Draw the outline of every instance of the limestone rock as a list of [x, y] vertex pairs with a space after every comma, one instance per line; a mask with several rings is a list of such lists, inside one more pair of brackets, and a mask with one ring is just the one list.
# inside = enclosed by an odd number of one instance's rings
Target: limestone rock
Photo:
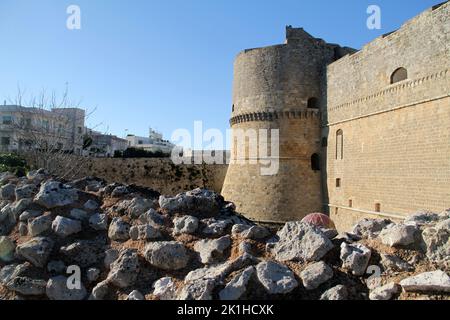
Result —
[[50, 214], [46, 214], [48, 215], [43, 215], [36, 218], [30, 219], [28, 221], [28, 225], [27, 229], [30, 236], [34, 237], [42, 234], [50, 230], [52, 226], [52, 222], [53, 220]]
[[112, 220], [108, 230], [108, 235], [111, 240], [118, 241], [124, 241], [129, 239], [130, 225], [118, 217], [117, 217]]
[[92, 283], [96, 281], [99, 277], [101, 272], [101, 270], [96, 268], [89, 268], [86, 273], [86, 277], [88, 281], [88, 282]]
[[74, 288], [70, 289], [68, 285], [68, 278], [60, 275], [49, 279], [46, 286], [46, 291], [47, 297], [51, 300], [82, 300], [86, 297], [87, 293], [85, 288], [81, 282], [79, 288]]
[[83, 205], [84, 209], [92, 211], [97, 209], [98, 207], [99, 209], [99, 205], [96, 201], [92, 200], [89, 200]]
[[147, 261], [152, 265], [158, 268], [166, 270], [177, 270], [182, 269], [186, 267], [189, 260], [189, 256], [185, 247], [182, 243], [174, 241], [163, 241], [161, 242], [154, 242], [148, 243], [145, 249], [144, 256]]
[[61, 216], [57, 216], [52, 223], [52, 230], [59, 236], [64, 238], [77, 233], [81, 231], [82, 230], [82, 226], [80, 221], [67, 218]]
[[104, 251], [104, 242], [99, 240], [78, 240], [66, 246], [60, 247], [60, 252], [62, 256], [68, 263], [80, 266], [80, 267], [85, 268], [101, 263], [105, 256]]
[[7, 262], [11, 262], [14, 258], [14, 252], [16, 247], [15, 244], [9, 237], [5, 236], [1, 236], [0, 239], [0, 261]]
[[138, 276], [138, 273], [140, 269], [138, 255], [136, 250], [132, 249], [124, 249], [120, 254], [117, 260], [111, 264], [111, 269], [107, 277], [107, 278], [111, 283], [120, 288], [125, 288], [130, 286], [134, 284]]
[[134, 290], [128, 295], [127, 300], [145, 300], [145, 298], [142, 293], [141, 294], [138, 290]]
[[347, 300], [348, 298], [348, 292], [347, 288], [343, 285], [338, 285], [326, 291], [321, 295], [320, 300]]
[[59, 260], [55, 261], [50, 261], [47, 265], [47, 271], [52, 274], [60, 274], [65, 273], [66, 269], [66, 266], [64, 262]]
[[72, 209], [70, 212], [70, 218], [80, 221], [84, 221], [88, 219], [88, 215], [86, 211], [79, 209]]
[[429, 260], [434, 261], [450, 261], [450, 219], [447, 219], [438, 223], [434, 226], [426, 229], [422, 232], [422, 236], [425, 244], [427, 252], [426, 253]]
[[111, 264], [116, 260], [118, 259], [119, 255], [119, 251], [116, 249], [111, 248], [111, 249], [106, 250], [105, 253], [104, 264], [105, 268], [110, 269]]
[[377, 288], [371, 291], [369, 295], [370, 300], [391, 300], [393, 296], [399, 292], [400, 288], [397, 284], [393, 283], [390, 283], [383, 286]]
[[55, 181], [48, 181], [41, 185], [39, 192], [36, 195], [34, 199], [35, 202], [49, 209], [70, 205], [78, 200], [78, 194], [77, 190], [63, 184], [63, 183]]
[[280, 240], [274, 244], [272, 252], [275, 256], [276, 260], [281, 261], [297, 260], [304, 261], [318, 261], [334, 246], [331, 242], [318, 228], [309, 224], [301, 222], [288, 222], [277, 234]]
[[212, 216], [218, 214], [224, 202], [222, 196], [214, 192], [203, 189], [197, 189], [179, 194], [174, 197], [170, 197], [160, 196], [159, 200], [159, 204], [162, 209], [170, 214], [179, 213], [198, 215], [200, 214]]
[[317, 288], [322, 284], [330, 280], [333, 276], [333, 271], [325, 262], [321, 261], [311, 265], [306, 268], [300, 273], [300, 277], [302, 280], [304, 287], [308, 290], [313, 290]]
[[103, 231], [108, 229], [108, 218], [106, 214], [104, 214], [96, 213], [89, 218], [89, 226], [93, 229], [97, 231]]
[[251, 239], [256, 240], [265, 238], [269, 236], [270, 234], [269, 230], [267, 230], [267, 228], [260, 226], [255, 225], [253, 226], [247, 225], [237, 224], [233, 226], [232, 230], [232, 234], [241, 237], [245, 239]]
[[126, 211], [128, 215], [132, 218], [137, 218], [139, 217], [150, 209], [154, 209], [154, 204], [153, 200], [149, 199], [145, 199], [140, 197], [135, 197], [130, 201]]
[[202, 230], [203, 234], [216, 236], [220, 236], [225, 234], [227, 229], [232, 223], [232, 221], [228, 219], [224, 219], [208, 218], [210, 219], [206, 219], [202, 220], [202, 223], [207, 225]]
[[438, 271], [427, 272], [416, 275], [405, 279], [400, 282], [400, 284], [405, 291], [410, 292], [450, 292], [450, 277], [444, 272], [440, 270], [436, 270]]
[[36, 185], [32, 184], [26, 184], [26, 185], [19, 187], [15, 189], [15, 197], [16, 201], [22, 199], [28, 198], [32, 198], [35, 194], [37, 190], [36, 189]]
[[91, 295], [89, 298], [89, 300], [104, 300], [108, 295], [111, 289], [109, 280], [105, 280], [103, 281], [98, 283], [92, 290]]
[[47, 282], [44, 280], [34, 279], [27, 277], [22, 277], [18, 276], [10, 280], [6, 285], [8, 289], [24, 295], [33, 296], [37, 296], [45, 294]]
[[18, 228], [19, 234], [22, 238], [22, 236], [26, 236], [28, 233], [28, 227], [26, 223], [22, 222], [20, 222]]
[[438, 222], [441, 218], [439, 214], [429, 211], [420, 211], [406, 218], [404, 221], [405, 224], [417, 225], [422, 226], [422, 225], [426, 225]]
[[177, 298], [179, 300], [212, 300], [212, 293], [216, 286], [216, 281], [209, 279], [204, 279], [194, 282], [190, 282], [185, 285]]
[[41, 211], [33, 210], [29, 210], [22, 212], [22, 213], [19, 217], [19, 221], [26, 222], [30, 219], [35, 218], [43, 214]]
[[153, 284], [153, 288], [154, 288], [153, 294], [161, 300], [171, 300], [175, 299], [176, 295], [177, 288], [175, 283], [171, 277], [164, 277], [160, 279], [159, 279]]
[[7, 200], [14, 200], [15, 198], [15, 191], [16, 187], [14, 184], [10, 183], [9, 183], [1, 187], [0, 188], [0, 199]]
[[365, 218], [357, 223], [353, 228], [352, 233], [364, 239], [369, 239], [376, 238], [381, 231], [389, 225], [393, 223], [390, 219], [377, 219]]
[[290, 292], [295, 289], [298, 285], [293, 273], [289, 268], [281, 264], [271, 261], [263, 261], [256, 266], [257, 274], [259, 280], [269, 294], [285, 294]]
[[149, 224], [145, 224], [147, 225], [141, 225], [131, 226], [129, 234], [131, 239], [134, 240], [147, 240], [160, 238], [162, 235], [160, 231], [151, 225]]
[[11, 212], [14, 216], [15, 219], [17, 220], [18, 217], [32, 204], [33, 200], [29, 198], [23, 198], [25, 199], [21, 199], [11, 204], [10, 208]]
[[199, 224], [199, 220], [196, 217], [187, 215], [186, 216], [178, 217], [173, 220], [174, 226], [173, 234], [175, 235], [186, 234], [192, 234], [196, 232]]
[[201, 262], [205, 264], [209, 264], [213, 263], [218, 262], [223, 259], [224, 251], [230, 247], [231, 243], [230, 236], [225, 236], [218, 239], [211, 240], [203, 239], [197, 242], [194, 246], [194, 250], [200, 254]]
[[371, 255], [371, 250], [363, 245], [361, 244], [348, 244], [344, 242], [341, 245], [341, 250], [340, 257], [343, 263], [341, 267], [351, 270], [354, 275], [360, 276], [364, 274], [367, 268]]
[[393, 255], [384, 254], [380, 254], [381, 258], [381, 264], [386, 271], [396, 271], [394, 272], [403, 271], [412, 271], [415, 269], [412, 265], [398, 257]]
[[17, 254], [30, 262], [37, 267], [43, 268], [46, 264], [53, 248], [54, 242], [50, 238], [42, 237], [35, 237], [28, 241], [17, 246], [16, 251]]
[[159, 227], [164, 225], [166, 220], [164, 216], [160, 214], [155, 210], [153, 209], [149, 209], [148, 211], [143, 214], [139, 217], [139, 221], [145, 224], [150, 224], [154, 226], [155, 227]]
[[418, 230], [416, 226], [401, 224], [396, 224], [388, 227], [384, 229], [380, 232], [379, 237], [381, 239], [382, 243], [388, 245], [392, 247], [403, 246], [407, 246], [415, 242], [415, 234]]
[[255, 269], [252, 265], [240, 273], [233, 277], [227, 284], [224, 289], [219, 292], [219, 296], [221, 300], [236, 300], [240, 299], [243, 294], [247, 291], [247, 286], [250, 280], [255, 273]]

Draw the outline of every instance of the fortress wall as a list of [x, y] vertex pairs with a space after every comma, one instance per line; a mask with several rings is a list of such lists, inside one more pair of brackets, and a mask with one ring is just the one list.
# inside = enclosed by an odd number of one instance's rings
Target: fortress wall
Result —
[[[379, 203], [381, 213], [405, 216], [421, 209], [427, 209], [439, 212], [450, 207], [450, 79], [449, 75], [450, 59], [450, 23], [448, 19], [450, 2], [434, 10], [431, 9], [408, 22], [398, 31], [384, 38], [378, 39], [364, 47], [359, 53], [341, 59], [328, 67], [328, 104], [323, 133], [328, 139], [326, 180], [328, 203], [342, 208], [331, 207], [329, 212], [340, 230], [348, 229], [357, 221], [365, 217], [383, 217], [358, 211], [376, 211], [375, 203]], [[398, 66], [408, 69], [408, 79], [391, 85], [389, 80], [392, 73]], [[336, 159], [337, 130], [343, 130], [343, 159]], [[341, 187], [336, 186], [337, 178], [341, 179]], [[352, 199], [352, 210], [349, 206]]]
[[[211, 189], [217, 192], [221, 191], [228, 165], [225, 164], [221, 165], [174, 165], [170, 158], [129, 158], [125, 159], [119, 158], [90, 158], [81, 168], [77, 175], [77, 179], [87, 176], [95, 176], [104, 179], [110, 183], [119, 182], [117, 183], [132, 184], [151, 188], [163, 194], [172, 195], [199, 187]], [[59, 172], [56, 169], [56, 165], [54, 174]]]

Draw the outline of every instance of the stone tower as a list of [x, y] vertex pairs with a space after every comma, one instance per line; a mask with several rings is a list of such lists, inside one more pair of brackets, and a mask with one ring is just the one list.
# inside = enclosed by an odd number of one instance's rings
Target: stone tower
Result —
[[326, 66], [352, 50], [327, 43], [310, 35], [303, 30], [287, 26], [285, 44], [246, 50], [237, 55], [234, 66], [233, 101], [231, 124], [233, 131], [237, 129], [279, 129], [279, 171], [273, 175], [262, 175], [260, 168], [267, 167], [259, 162], [263, 160], [258, 153], [257, 164], [249, 162], [255, 158], [247, 151], [243, 159], [238, 157], [236, 141], [232, 141], [231, 154], [240, 160], [246, 160], [244, 164], [230, 163], [222, 191], [223, 196], [237, 205], [237, 211], [253, 220], [264, 222], [282, 222], [294, 219], [300, 219], [307, 214], [322, 210], [321, 171], [321, 131], [320, 110], [326, 106]]

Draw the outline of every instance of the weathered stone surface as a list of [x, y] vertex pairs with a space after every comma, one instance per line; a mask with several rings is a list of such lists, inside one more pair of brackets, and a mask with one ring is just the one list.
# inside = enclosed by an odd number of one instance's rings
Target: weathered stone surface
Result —
[[8, 289], [24, 295], [37, 296], [45, 294], [47, 281], [38, 279], [34, 279], [27, 277], [22, 277], [18, 276], [10, 280], [6, 285]]
[[38, 216], [38, 217], [31, 219], [28, 220], [28, 225], [27, 229], [30, 236], [34, 237], [42, 234], [50, 230], [52, 226], [53, 219], [51, 215], [47, 213], [47, 215]]
[[257, 276], [260, 282], [268, 292], [270, 294], [285, 294], [290, 292], [295, 289], [298, 285], [293, 273], [289, 268], [281, 264], [271, 261], [263, 261], [256, 266]]
[[104, 251], [104, 242], [97, 240], [79, 240], [75, 242], [66, 246], [60, 247], [60, 252], [62, 256], [68, 263], [77, 265], [83, 268], [86, 268], [98, 264], [103, 260], [105, 256]]
[[371, 250], [363, 245], [361, 244], [348, 244], [344, 242], [341, 245], [341, 250], [340, 257], [343, 263], [341, 267], [351, 270], [354, 275], [360, 276], [364, 274], [367, 268], [371, 255]]
[[35, 237], [28, 241], [17, 246], [16, 251], [17, 254], [30, 262], [37, 267], [43, 268], [46, 264], [53, 248], [54, 242], [50, 238], [42, 237]]
[[86, 277], [88, 281], [89, 282], [91, 283], [96, 281], [99, 277], [101, 272], [101, 270], [97, 268], [89, 268], [86, 273]]
[[129, 234], [131, 239], [134, 240], [144, 240], [157, 239], [161, 237], [162, 235], [160, 231], [156, 228], [149, 224], [145, 224], [147, 225], [141, 225], [131, 226]]
[[130, 201], [126, 210], [127, 214], [131, 217], [133, 218], [137, 218], [139, 217], [150, 209], [154, 209], [155, 205], [153, 200], [151, 199], [147, 199], [139, 197], [135, 197]]
[[[79, 288], [75, 288], [69, 289], [68, 283], [68, 278], [60, 275], [49, 279], [46, 286], [46, 291], [47, 297], [51, 300], [82, 300], [86, 297], [87, 293], [85, 288], [81, 282]], [[69, 284], [71, 284], [70, 280]]]
[[230, 236], [225, 236], [218, 239], [211, 240], [203, 239], [197, 242], [194, 246], [194, 250], [198, 252], [200, 256], [202, 263], [209, 264], [221, 261], [224, 257], [224, 251], [230, 247], [231, 243]]
[[228, 228], [232, 223], [232, 221], [228, 219], [222, 219], [210, 218], [208, 219], [204, 219], [203, 218], [202, 223], [207, 225], [202, 230], [203, 234], [216, 236], [220, 236], [225, 234]]
[[97, 209], [99, 208], [99, 204], [95, 201], [93, 200], [89, 200], [87, 201], [86, 201], [84, 205], [83, 204], [84, 209], [92, 211]]
[[24, 211], [19, 217], [20, 222], [21, 221], [26, 222], [29, 220], [27, 219], [35, 218], [43, 214], [43, 212], [35, 210], [26, 210], [28, 211]]
[[15, 197], [16, 201], [21, 200], [19, 199], [31, 198], [34, 196], [37, 190], [36, 187], [36, 185], [32, 184], [28, 184], [23, 186], [22, 186], [15, 189]]
[[408, 217], [404, 220], [405, 225], [406, 224], [417, 225], [425, 225], [438, 222], [441, 218], [439, 214], [429, 211], [420, 211]]
[[14, 200], [15, 198], [15, 191], [16, 187], [14, 184], [10, 183], [0, 187], [0, 199], [5, 200]]
[[14, 256], [14, 252], [16, 247], [15, 244], [9, 237], [5, 236], [0, 236], [0, 261], [7, 262], [9, 262], [13, 260]]
[[148, 211], [143, 214], [139, 217], [139, 221], [145, 224], [150, 224], [156, 227], [164, 226], [166, 218], [155, 210], [153, 209], [149, 209]]
[[145, 249], [144, 256], [147, 261], [152, 265], [158, 268], [166, 270], [177, 270], [182, 269], [187, 266], [189, 259], [188, 253], [185, 247], [182, 243], [174, 241], [164, 241], [162, 242], [152, 242], [148, 244]]
[[111, 269], [107, 277], [108, 280], [117, 287], [124, 288], [128, 287], [134, 284], [138, 276], [140, 268], [138, 256], [137, 251], [133, 249], [124, 249], [120, 254], [117, 260], [111, 264]]
[[89, 300], [104, 300], [108, 295], [111, 289], [110, 283], [109, 280], [105, 280], [103, 281], [98, 283], [92, 290]]
[[0, 271], [0, 284], [6, 286], [6, 284], [12, 280], [13, 278], [22, 276], [31, 266], [30, 262], [26, 262], [22, 264], [12, 264], [4, 266]]
[[119, 255], [119, 251], [116, 249], [115, 249], [112, 248], [105, 251], [104, 266], [108, 269], [110, 269], [111, 264], [118, 259]]
[[384, 254], [380, 254], [381, 258], [381, 264], [386, 271], [412, 271], [415, 269], [412, 265], [398, 257], [393, 255]]
[[141, 294], [138, 290], [134, 290], [128, 295], [127, 300], [145, 300], [145, 298], [142, 293]]
[[57, 235], [64, 238], [77, 233], [81, 231], [82, 229], [82, 225], [80, 221], [67, 218], [60, 216], [58, 216], [53, 220], [52, 225], [52, 229], [55, 233]]
[[440, 222], [435, 225], [435, 226], [427, 228], [422, 232], [422, 236], [425, 244], [427, 252], [426, 253], [428, 258], [432, 261], [450, 261], [450, 219], [445, 220]]
[[130, 225], [124, 221], [119, 217], [117, 217], [112, 220], [108, 230], [108, 235], [111, 240], [117, 241], [121, 241], [128, 240], [130, 237], [129, 233], [130, 231]]
[[301, 261], [319, 261], [333, 246], [330, 240], [316, 227], [306, 223], [298, 222], [288, 222], [277, 234], [280, 240], [274, 244], [272, 251], [278, 261], [300, 260]]
[[444, 272], [440, 270], [436, 270], [438, 271], [427, 272], [416, 275], [405, 279], [400, 282], [401, 287], [408, 292], [450, 292], [450, 277]]
[[106, 214], [104, 214], [96, 213], [89, 218], [89, 226], [93, 229], [99, 231], [103, 231], [108, 229], [108, 218]]
[[392, 247], [403, 246], [407, 246], [415, 242], [415, 234], [418, 230], [416, 226], [411, 225], [399, 224], [394, 224], [396, 225], [391, 225], [380, 232], [379, 237], [381, 239], [382, 243], [388, 245]]
[[14, 216], [16, 220], [17, 220], [24, 211], [32, 204], [33, 200], [29, 198], [23, 198], [25, 199], [21, 199], [11, 204], [10, 208], [11, 212]]
[[164, 277], [160, 279], [159, 279], [153, 284], [153, 288], [154, 288], [153, 294], [161, 300], [171, 300], [175, 299], [176, 295], [177, 288], [175, 283], [171, 277]]
[[320, 300], [347, 300], [348, 298], [348, 292], [347, 288], [343, 285], [338, 285], [326, 291], [321, 295]]
[[78, 200], [78, 194], [77, 190], [65, 185], [60, 182], [54, 181], [48, 181], [41, 185], [39, 192], [36, 195], [34, 199], [35, 202], [49, 209], [60, 207], [73, 204], [74, 202]]
[[308, 290], [313, 290], [317, 288], [322, 284], [330, 280], [333, 276], [333, 271], [325, 262], [321, 261], [311, 265], [306, 268], [300, 273], [300, 277], [302, 280], [304, 287]]
[[243, 294], [247, 291], [247, 286], [250, 280], [255, 273], [255, 269], [252, 265], [240, 273], [233, 277], [227, 284], [224, 289], [219, 292], [219, 296], [221, 300], [236, 300], [240, 299]]
[[178, 195], [174, 197], [170, 197], [160, 196], [159, 200], [159, 204], [161, 208], [169, 213], [169, 214], [178, 213], [190, 214], [195, 216], [200, 214], [212, 216], [218, 214], [223, 204], [223, 198], [218, 193], [203, 189], [196, 189]]
[[61, 274], [66, 272], [66, 266], [64, 262], [59, 260], [55, 261], [50, 261], [47, 265], [47, 271], [52, 274]]
[[179, 235], [184, 233], [187, 234], [192, 234], [196, 232], [199, 224], [199, 220], [196, 217], [187, 215], [186, 216], [178, 217], [173, 220], [174, 225], [173, 234], [175, 235]]
[[128, 194], [129, 192], [128, 188], [125, 186], [116, 186], [111, 193], [111, 197], [120, 197]]
[[85, 210], [77, 209], [72, 209], [70, 212], [70, 218], [80, 221], [84, 221], [88, 219], [88, 215], [86, 211]]
[[216, 286], [217, 285], [215, 281], [210, 279], [202, 279], [197, 281], [187, 283], [183, 288], [177, 298], [179, 300], [212, 300], [212, 293]]
[[388, 300], [392, 299], [392, 297], [400, 291], [400, 287], [396, 284], [394, 283], [390, 283], [383, 286], [377, 288], [371, 291], [369, 295], [370, 300]]
[[375, 219], [365, 218], [357, 223], [353, 228], [352, 233], [364, 239], [369, 239], [376, 238], [383, 229], [394, 222], [388, 219]]
[[253, 226], [249, 225], [238, 224], [234, 225], [233, 224], [232, 233], [233, 235], [241, 237], [245, 239], [251, 239], [256, 240], [265, 238], [269, 236], [270, 234], [269, 230], [267, 230], [267, 228], [260, 226], [255, 225]]
[[28, 233], [28, 227], [26, 223], [22, 222], [20, 222], [18, 227], [19, 235], [22, 236], [26, 236]]

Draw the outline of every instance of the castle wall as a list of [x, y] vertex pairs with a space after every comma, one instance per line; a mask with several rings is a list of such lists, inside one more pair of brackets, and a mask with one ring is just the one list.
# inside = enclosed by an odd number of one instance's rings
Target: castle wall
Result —
[[[274, 175], [262, 176], [260, 164], [250, 164], [247, 160], [266, 160], [259, 154], [254, 158], [248, 153], [241, 155], [237, 154], [237, 141], [232, 141], [231, 154], [237, 159], [248, 163], [230, 163], [221, 194], [228, 200], [236, 203], [237, 211], [256, 221], [278, 222], [300, 219], [309, 213], [319, 211], [322, 203], [320, 171], [313, 170], [311, 166], [311, 155], [320, 153], [320, 120], [319, 107], [324, 105], [325, 66], [336, 58], [336, 46], [327, 44], [322, 40], [313, 38], [301, 29], [287, 28], [287, 44], [243, 51], [237, 56], [234, 66], [233, 109], [231, 123], [233, 130], [279, 129], [279, 171]], [[308, 98], [317, 97], [317, 109], [308, 108]]]
[[[323, 135], [328, 139], [327, 155], [326, 184], [331, 217], [340, 229], [347, 229], [358, 220], [367, 217], [380, 217], [379, 213], [368, 213], [378, 211], [388, 217], [402, 217], [421, 209], [440, 211], [450, 207], [450, 72], [449, 2], [435, 9], [430, 9], [406, 23], [397, 31], [370, 43], [357, 53], [345, 57], [331, 64], [327, 71], [327, 91], [328, 103], [324, 119]], [[409, 77], [405, 80], [390, 85], [390, 76], [399, 66], [407, 69]], [[340, 159], [340, 150], [338, 129], [343, 131], [343, 159]], [[341, 186], [337, 187], [336, 179], [340, 179]]]

